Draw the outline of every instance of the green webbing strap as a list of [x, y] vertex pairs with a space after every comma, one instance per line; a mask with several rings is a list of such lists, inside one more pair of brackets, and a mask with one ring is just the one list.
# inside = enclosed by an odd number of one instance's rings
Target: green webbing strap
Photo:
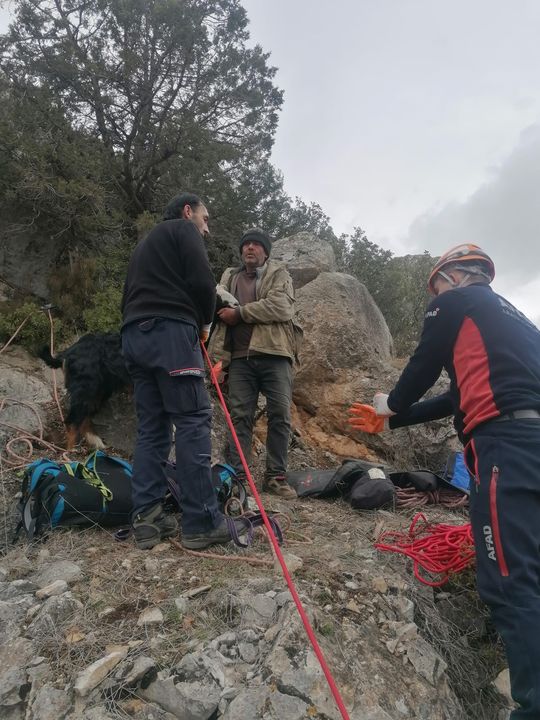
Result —
[[88, 475], [88, 482], [99, 489], [106, 500], [110, 502], [113, 498], [113, 493], [102, 481], [97, 471], [96, 464], [97, 455], [98, 451], [96, 450], [92, 453], [91, 453], [85, 461], [83, 468], [83, 476]]
[[112, 501], [113, 497], [113, 493], [102, 481], [95, 467], [96, 452], [91, 453], [84, 463], [74, 463], [75, 468], [66, 463], [66, 470], [70, 475], [74, 476], [76, 471], [82, 478], [86, 482], [99, 490], [103, 496], [104, 501]]

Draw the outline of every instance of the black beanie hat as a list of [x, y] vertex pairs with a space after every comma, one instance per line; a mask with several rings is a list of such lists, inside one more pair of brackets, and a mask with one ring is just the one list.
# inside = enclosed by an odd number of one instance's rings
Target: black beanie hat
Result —
[[260, 243], [264, 248], [267, 256], [270, 256], [272, 244], [269, 236], [261, 230], [256, 228], [254, 228], [245, 232], [242, 236], [239, 243], [239, 248], [240, 253], [244, 244], [249, 241], [254, 241]]

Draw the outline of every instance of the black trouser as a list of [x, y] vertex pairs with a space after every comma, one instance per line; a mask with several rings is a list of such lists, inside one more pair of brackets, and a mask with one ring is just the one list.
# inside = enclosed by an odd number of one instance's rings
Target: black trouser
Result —
[[[286, 474], [290, 428], [290, 416], [292, 392], [292, 364], [288, 358], [271, 355], [258, 355], [248, 358], [232, 359], [229, 369], [229, 403], [232, 420], [244, 454], [248, 463], [250, 459], [254, 418], [260, 391], [266, 398], [266, 408], [268, 424], [266, 451], [266, 477], [273, 477]], [[242, 472], [242, 465], [232, 438], [229, 445], [229, 454], [231, 463], [237, 470]]]
[[172, 425], [176, 429], [175, 442], [177, 481], [182, 511], [182, 531], [187, 534], [206, 532], [220, 524], [222, 517], [218, 509], [216, 496], [211, 480], [211, 447], [210, 432], [212, 411], [204, 380], [203, 362], [196, 328], [188, 323], [158, 318], [130, 324], [122, 330], [122, 348], [128, 370], [133, 380], [138, 425], [136, 445], [134, 453], [132, 486], [133, 516], [156, 505], [164, 498], [167, 486], [164, 465], [169, 456], [172, 442]]
[[507, 654], [513, 699], [521, 706], [511, 714], [512, 720], [539, 720], [540, 716], [540, 419], [488, 422], [473, 432], [473, 439], [466, 448], [467, 463], [475, 478], [471, 488], [471, 522], [475, 541], [478, 589], [481, 597], [490, 609], [495, 626], [503, 640]]

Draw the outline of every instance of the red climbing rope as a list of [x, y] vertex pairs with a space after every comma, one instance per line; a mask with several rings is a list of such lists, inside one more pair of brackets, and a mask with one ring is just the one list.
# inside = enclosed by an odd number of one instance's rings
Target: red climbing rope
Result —
[[[414, 576], [421, 582], [432, 587], [439, 587], [446, 583], [451, 575], [457, 573], [474, 564], [475, 555], [471, 525], [465, 524], [456, 526], [444, 524], [430, 524], [424, 514], [418, 513], [414, 517], [408, 532], [390, 531], [384, 532], [375, 544], [376, 548], [380, 550], [399, 553], [413, 559]], [[428, 580], [420, 574], [420, 567], [423, 571], [440, 576], [440, 580]]]
[[229, 412], [214, 369], [205, 346], [201, 343], [202, 350], [210, 371], [212, 382], [217, 392], [220, 403], [224, 413], [227, 424], [230, 430], [251, 490], [259, 508], [274, 554], [280, 565], [285, 579], [310, 641], [327, 681], [333, 696], [344, 720], [350, 720], [349, 715], [340, 694], [339, 690], [328, 666], [298, 594], [277, 540], [248, 466], [240, 444]]

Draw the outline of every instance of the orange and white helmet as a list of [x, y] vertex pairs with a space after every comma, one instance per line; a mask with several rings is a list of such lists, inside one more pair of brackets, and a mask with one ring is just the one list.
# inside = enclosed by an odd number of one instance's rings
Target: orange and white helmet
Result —
[[[428, 289], [431, 294], [435, 294], [434, 281], [438, 273], [449, 265], [453, 265], [455, 269], [459, 269], [470, 272], [477, 270], [491, 282], [495, 276], [495, 268], [492, 260], [478, 245], [466, 243], [453, 247], [442, 255], [437, 262], [432, 270], [428, 280]], [[475, 263], [478, 263], [479, 267], [474, 269]]]

